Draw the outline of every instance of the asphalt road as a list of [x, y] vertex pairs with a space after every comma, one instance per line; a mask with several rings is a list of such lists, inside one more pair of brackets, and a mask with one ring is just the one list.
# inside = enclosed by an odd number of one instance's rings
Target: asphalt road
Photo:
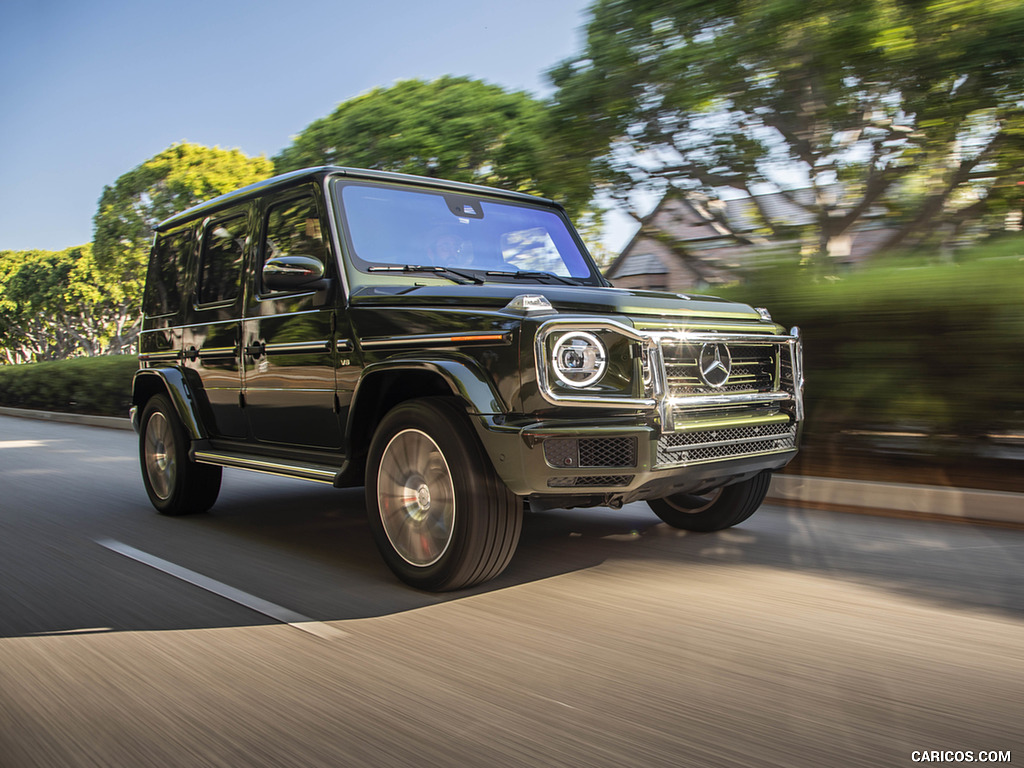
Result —
[[704, 535], [671, 530], [638, 503], [619, 510], [560, 511], [528, 516], [517, 557], [500, 579], [468, 592], [439, 596], [412, 591], [395, 580], [375, 554], [360, 492], [228, 471], [219, 503], [208, 516], [174, 519], [155, 515], [144, 495], [131, 432], [0, 417], [0, 767], [37, 766], [805, 766], [913, 766], [921, 751], [1010, 752], [1015, 763], [1024, 761], [1024, 532], [989, 526], [901, 520], [767, 506], [736, 530]]

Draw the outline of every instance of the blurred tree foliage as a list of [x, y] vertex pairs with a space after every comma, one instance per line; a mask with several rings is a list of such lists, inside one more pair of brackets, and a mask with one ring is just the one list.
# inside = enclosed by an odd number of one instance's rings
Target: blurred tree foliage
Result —
[[575, 215], [582, 213], [592, 197], [588, 159], [572, 162], [569, 154], [561, 151], [560, 137], [553, 132], [545, 105], [523, 92], [508, 92], [500, 87], [464, 77], [447, 76], [432, 81], [406, 80], [387, 88], [378, 88], [340, 104], [331, 114], [310, 124], [274, 160], [278, 173], [325, 164], [384, 170], [482, 184], [556, 198]]
[[[879, 248], [905, 247], [956, 236], [960, 229], [1022, 209], [1024, 188], [1018, 185], [1024, 157], [1024, 7], [1020, 0], [845, 0], [736, 2], [732, 0], [598, 0], [592, 6], [584, 51], [548, 73], [558, 89], [552, 107], [555, 122], [579, 157], [599, 157], [594, 173], [618, 200], [627, 201], [638, 189], [662, 193], [668, 183], [714, 195], [714, 189], [731, 187], [746, 193], [778, 191], [813, 216], [818, 254], [884, 201], [901, 226]], [[783, 223], [762, 210], [762, 234], [778, 234]], [[792, 189], [811, 187], [813, 200], [796, 199]]]
[[108, 283], [120, 285], [130, 299], [132, 312], [139, 314], [149, 252], [153, 239], [153, 227], [162, 220], [206, 200], [267, 178], [274, 172], [271, 162], [263, 157], [250, 157], [238, 150], [228, 150], [178, 142], [118, 178], [113, 185], [104, 188], [94, 220], [94, 260]]
[[95, 355], [124, 352], [131, 346], [137, 334], [137, 298], [129, 294], [124, 285], [97, 267], [90, 244], [58, 252], [42, 251], [0, 251], [0, 348], [7, 363], [58, 359], [75, 355]]
[[[836, 280], [808, 281], [806, 270], [786, 262], [755, 272], [749, 282], [726, 290], [728, 297], [770, 308], [777, 322], [800, 326], [804, 334], [808, 413], [806, 442], [816, 446], [837, 445], [859, 431], [915, 432], [940, 441], [943, 435], [970, 446], [995, 433], [1024, 430], [1024, 407], [1020, 378], [1024, 360], [1024, 239], [1017, 237], [969, 249], [957, 264], [882, 262]], [[938, 444], [927, 444], [927, 450], [940, 451]]]

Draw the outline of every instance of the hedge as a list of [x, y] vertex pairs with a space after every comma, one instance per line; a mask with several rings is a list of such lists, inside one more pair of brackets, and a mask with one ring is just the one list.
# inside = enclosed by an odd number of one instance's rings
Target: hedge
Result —
[[1024, 430], [1024, 258], [1024, 241], [1014, 240], [954, 264], [920, 264], [897, 260], [850, 273], [839, 278], [814, 280], [795, 266], [764, 269], [748, 284], [727, 290], [727, 296], [770, 309], [774, 318], [785, 326], [799, 325], [804, 335], [808, 414], [805, 442], [827, 442], [842, 434], [865, 430], [919, 433], [937, 439], [983, 440], [993, 434]]
[[131, 398], [131, 379], [138, 366], [138, 359], [133, 355], [82, 357], [56, 361], [0, 366], [0, 406], [96, 415], [127, 416]]

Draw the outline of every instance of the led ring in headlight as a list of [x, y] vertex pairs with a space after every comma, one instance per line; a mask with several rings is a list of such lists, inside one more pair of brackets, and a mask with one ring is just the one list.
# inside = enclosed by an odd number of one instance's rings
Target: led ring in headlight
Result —
[[561, 336], [555, 345], [552, 356], [552, 364], [555, 375], [561, 383], [574, 388], [582, 388], [590, 386], [600, 380], [607, 368], [607, 355], [605, 347], [595, 335], [585, 332], [572, 332]]

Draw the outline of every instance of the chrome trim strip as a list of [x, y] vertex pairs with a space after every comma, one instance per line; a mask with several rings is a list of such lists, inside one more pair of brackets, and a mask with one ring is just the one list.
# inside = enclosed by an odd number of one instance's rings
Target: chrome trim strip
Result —
[[218, 347], [202, 348], [198, 350], [198, 358], [203, 359], [234, 357], [238, 356], [238, 347], [233, 346], [231, 347]]
[[210, 451], [194, 451], [194, 459], [197, 463], [210, 464], [259, 472], [288, 477], [295, 477], [323, 483], [333, 484], [337, 472], [304, 465], [288, 464], [272, 461], [238, 456]]
[[478, 344], [508, 344], [511, 339], [511, 333], [503, 331], [486, 331], [474, 332], [468, 331], [463, 333], [439, 335], [427, 335], [391, 338], [364, 339], [361, 343], [361, 347], [370, 349], [411, 346], [430, 346], [473, 343]]
[[687, 397], [667, 397], [663, 400], [670, 408], [674, 409], [684, 407], [702, 407], [720, 405], [732, 405], [758, 403], [766, 403], [793, 400], [793, 394], [785, 391], [774, 391], [770, 392], [762, 392], [716, 395], [706, 395]]
[[343, 353], [352, 352], [354, 349], [353, 343], [347, 339], [338, 339], [336, 342], [336, 350]]
[[200, 327], [207, 327], [215, 325], [219, 325], [242, 322], [242, 316], [225, 320], [214, 320], [207, 322], [169, 326], [157, 329], [150, 329], [142, 332], [144, 333], [157, 332], [166, 332], [171, 330], [175, 330]]
[[219, 320], [206, 322], [168, 326], [159, 328], [143, 329], [139, 334], [156, 333], [165, 333], [169, 331], [200, 327], [233, 323], [249, 322], [270, 319], [280, 317], [291, 317], [308, 314], [315, 314], [323, 312], [325, 310], [319, 309], [303, 310], [295, 312], [290, 312], [278, 313], [270, 315], [261, 315], [241, 316], [225, 320]]
[[331, 345], [329, 340], [288, 343], [266, 344], [264, 348], [265, 353], [329, 353], [331, 350]]
[[155, 352], [141, 353], [137, 356], [140, 361], [147, 362], [176, 361], [181, 359], [182, 353], [179, 351], [164, 351], [160, 352]]
[[790, 340], [790, 336], [770, 334], [722, 333], [708, 332], [652, 332], [648, 334], [660, 343], [667, 341], [677, 341], [685, 343], [737, 343], [747, 345], [778, 345]]
[[[248, 322], [259, 321], [283, 317], [288, 318], [302, 315], [323, 313], [330, 309], [318, 308], [309, 310], [302, 310], [294, 312], [286, 312], [264, 315], [248, 315], [239, 319], [244, 322]], [[311, 292], [303, 292], [307, 295], [312, 295], [315, 291]], [[264, 301], [268, 301], [266, 298]]]
[[796, 401], [794, 412], [795, 421], [802, 421], [804, 417], [804, 398], [805, 378], [803, 362], [803, 350], [801, 329], [797, 326], [793, 326], [790, 330], [789, 347]]

